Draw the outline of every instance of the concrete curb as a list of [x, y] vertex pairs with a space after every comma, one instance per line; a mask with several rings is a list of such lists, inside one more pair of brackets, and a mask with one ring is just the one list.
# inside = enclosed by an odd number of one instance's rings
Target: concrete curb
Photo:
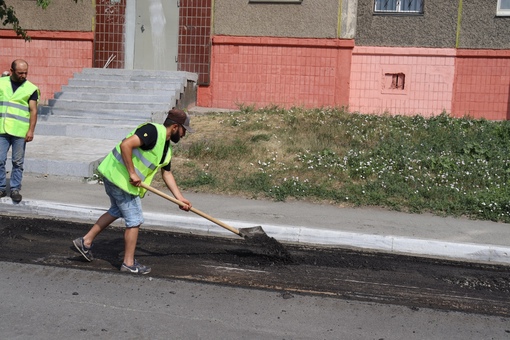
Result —
[[[292, 243], [355, 248], [428, 257], [446, 258], [454, 260], [510, 265], [510, 247], [487, 244], [479, 244], [431, 240], [388, 235], [384, 236], [331, 230], [317, 228], [297, 227], [282, 225], [264, 225], [263, 227], [267, 234], [279, 241]], [[18, 204], [13, 204], [11, 198], [1, 198], [0, 203], [0, 212], [9, 215], [42, 217], [93, 223], [107, 209], [91, 206], [67, 204], [55, 202], [31, 200], [23, 201]], [[231, 237], [237, 237], [230, 232], [205, 219], [198, 217], [186, 217], [165, 213], [144, 212], [145, 223], [143, 228], [158, 230], [176, 231], [194, 233], [205, 235]], [[224, 222], [237, 228], [254, 227], [253, 223], [238, 221], [232, 221], [224, 220]], [[115, 225], [122, 226], [122, 222], [118, 221]]]

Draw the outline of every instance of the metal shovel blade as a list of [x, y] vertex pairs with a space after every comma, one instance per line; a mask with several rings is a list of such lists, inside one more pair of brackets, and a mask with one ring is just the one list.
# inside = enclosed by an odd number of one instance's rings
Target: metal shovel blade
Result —
[[260, 225], [255, 227], [238, 229], [239, 235], [243, 237], [247, 243], [250, 243], [258, 246], [262, 246], [265, 254], [272, 257], [276, 256], [281, 260], [278, 262], [287, 263], [291, 263], [292, 261], [290, 254], [282, 244], [273, 238], [267, 235]]
[[238, 229], [239, 233], [240, 236], [244, 237], [248, 237], [267, 236], [267, 235], [260, 225], [255, 227], [246, 228], [242, 228]]

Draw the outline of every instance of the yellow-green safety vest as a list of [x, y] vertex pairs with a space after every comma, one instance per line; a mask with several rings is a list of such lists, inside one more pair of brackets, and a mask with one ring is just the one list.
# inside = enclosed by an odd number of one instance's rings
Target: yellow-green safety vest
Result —
[[[163, 155], [166, 139], [166, 128], [161, 124], [149, 123], [154, 125], [157, 129], [158, 135], [156, 144], [152, 150], [143, 150], [139, 148], [134, 149], [132, 158], [134, 167], [137, 174], [143, 182], [149, 185], [159, 169], [169, 164], [172, 156], [172, 149], [169, 145], [165, 159], [161, 164], [160, 162]], [[139, 196], [143, 198], [146, 192], [146, 189], [132, 185], [129, 181], [130, 179], [129, 174], [122, 158], [120, 146], [120, 141], [116, 146], [105, 158], [99, 165], [98, 171], [110, 181], [121, 189], [133, 195]], [[144, 123], [128, 134], [126, 138], [132, 136], [138, 128], [148, 123]]]
[[0, 134], [7, 134], [18, 137], [24, 138], [29, 130], [30, 124], [29, 97], [37, 90], [40, 99], [40, 91], [36, 86], [27, 80], [13, 93], [10, 77], [0, 77]]

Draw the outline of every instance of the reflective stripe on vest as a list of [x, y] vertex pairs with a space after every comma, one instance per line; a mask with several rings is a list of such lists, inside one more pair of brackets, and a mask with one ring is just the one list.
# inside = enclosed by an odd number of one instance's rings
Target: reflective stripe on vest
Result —
[[13, 114], [5, 113], [0, 113], [0, 118], [7, 118], [17, 120], [28, 123], [30, 122], [30, 119], [28, 118], [18, 116]]
[[[166, 141], [166, 128], [160, 124], [153, 124], [157, 129], [158, 135], [156, 144], [152, 150], [143, 150], [140, 148], [133, 149], [132, 158], [135, 171], [139, 178], [146, 184], [150, 184], [154, 176], [161, 167], [165, 166], [170, 163], [172, 152], [171, 147], [169, 146], [165, 160], [160, 164], [163, 154]], [[98, 171], [106, 177], [111, 182], [123, 190], [133, 195], [137, 195], [142, 197], [146, 194], [146, 189], [132, 185], [129, 181], [130, 177], [121, 155], [120, 147], [121, 141], [105, 158], [98, 167]], [[138, 128], [146, 124], [142, 124], [125, 137], [130, 138]]]
[[12, 85], [9, 77], [0, 78], [0, 133], [5, 133], [19, 137], [25, 137], [30, 127], [30, 118], [29, 99], [34, 92], [37, 91], [40, 97], [39, 89], [33, 84], [26, 80], [14, 93], [12, 90]]
[[29, 112], [28, 106], [27, 106], [20, 104], [13, 103], [6, 101], [0, 101], [0, 106], [6, 106], [15, 108], [21, 110]]
[[[158, 167], [145, 158], [138, 148], [133, 150], [133, 155], [141, 161], [149, 170], [153, 171]], [[121, 154], [118, 151], [115, 147], [112, 151], [113, 156], [122, 164], [125, 166], [125, 164]], [[146, 176], [139, 170], [135, 167], [135, 170], [137, 174], [141, 179], [143, 182], [146, 178]]]

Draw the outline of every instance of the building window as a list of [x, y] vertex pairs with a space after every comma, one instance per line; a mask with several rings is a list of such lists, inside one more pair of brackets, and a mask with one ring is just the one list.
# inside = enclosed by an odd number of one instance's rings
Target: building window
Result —
[[510, 16], [510, 0], [498, 0], [497, 9], [497, 15], [500, 16]]
[[[375, 0], [375, 12], [378, 13], [423, 13], [423, 0]], [[498, 0], [501, 1], [506, 1], [510, 1], [510, 0]]]

